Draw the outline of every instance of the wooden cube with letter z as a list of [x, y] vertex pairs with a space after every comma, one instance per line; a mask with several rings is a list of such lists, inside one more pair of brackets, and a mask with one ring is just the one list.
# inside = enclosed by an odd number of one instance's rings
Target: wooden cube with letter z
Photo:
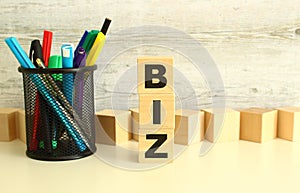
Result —
[[172, 128], [164, 128], [162, 129], [155, 130], [151, 129], [145, 129], [139, 130], [139, 162], [146, 163], [150, 163], [171, 162], [173, 159], [174, 134], [174, 129]]
[[146, 94], [153, 94], [157, 93], [162, 94], [166, 94], [172, 93], [174, 92], [173, 87], [173, 58], [171, 57], [155, 57], [151, 56], [153, 57], [140, 57], [137, 59], [138, 71], [138, 93], [141, 94], [141, 93]]

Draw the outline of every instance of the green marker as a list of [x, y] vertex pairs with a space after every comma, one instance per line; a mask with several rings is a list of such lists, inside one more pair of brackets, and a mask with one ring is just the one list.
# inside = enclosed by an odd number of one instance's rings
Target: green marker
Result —
[[44, 142], [42, 141], [39, 142], [39, 147], [42, 149], [44, 149]]
[[[49, 63], [48, 68], [62, 68], [62, 57], [59, 55], [54, 55], [49, 58]], [[62, 81], [62, 74], [54, 74], [52, 75], [55, 81]]]
[[83, 47], [86, 53], [87, 55], [91, 49], [96, 38], [99, 32], [99, 30], [91, 30], [88, 34], [84, 42], [82, 47]]
[[[57, 138], [58, 128], [61, 127], [59, 122], [57, 122], [55, 117], [52, 117], [52, 120], [49, 121], [52, 123], [50, 123], [52, 131], [52, 149], [56, 149], [57, 147]], [[62, 57], [59, 55], [54, 55], [49, 58], [49, 63], [48, 68], [62, 68]], [[57, 85], [61, 88], [62, 86], [62, 82], [63, 78], [62, 74], [53, 74], [52, 76], [54, 79]]]

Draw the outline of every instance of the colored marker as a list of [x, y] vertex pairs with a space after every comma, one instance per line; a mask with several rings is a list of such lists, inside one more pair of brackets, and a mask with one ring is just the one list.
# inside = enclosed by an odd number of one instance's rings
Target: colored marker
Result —
[[[61, 128], [61, 123], [55, 120], [57, 120], [58, 119], [56, 115], [55, 115], [51, 118], [53, 119], [51, 123], [52, 133], [52, 148], [55, 149], [57, 148], [58, 138], [59, 129]], [[62, 68], [62, 57], [59, 55], [51, 55], [49, 59], [49, 64], [48, 68]], [[62, 88], [62, 74], [53, 74], [52, 77], [54, 78], [56, 85], [60, 88]], [[48, 76], [48, 80], [49, 82], [49, 78]], [[52, 85], [54, 85], [53, 83]], [[51, 80], [50, 81], [51, 83]]]
[[[71, 44], [63, 44], [61, 47], [62, 63], [62, 67], [65, 68], [73, 68], [73, 45]], [[69, 73], [67, 74], [63, 74], [63, 92], [71, 105], [73, 104], [73, 74]]]
[[48, 67], [49, 60], [50, 56], [52, 43], [52, 39], [53, 33], [50, 31], [44, 30], [43, 41], [42, 50], [43, 48], [43, 57], [45, 66]]
[[[81, 138], [81, 134], [77, 132], [80, 130], [80, 129], [77, 124], [69, 113], [65, 111], [65, 110], [60, 103], [60, 102], [55, 99], [52, 94], [49, 93], [49, 90], [53, 90], [49, 86], [47, 82], [38, 74], [29, 74], [30, 78], [47, 102], [57, 114], [57, 115], [62, 123], [65, 127], [68, 132], [68, 133], [74, 140], [76, 144], [80, 151], [82, 151], [86, 150], [88, 143]], [[16, 38], [12, 37], [8, 38], [6, 38], [5, 41], [20, 64], [23, 68], [35, 68], [35, 67], [27, 56], [25, 52], [21, 47]]]
[[[62, 57], [59, 55], [52, 55], [49, 59], [49, 64], [48, 68], [62, 68]], [[52, 75], [55, 81], [59, 81], [60, 84], [62, 80], [62, 74], [54, 74]]]
[[88, 54], [89, 53], [91, 48], [92, 48], [94, 42], [99, 32], [99, 30], [91, 30], [88, 34], [86, 38], [82, 47], [85, 49], [86, 54]]
[[[34, 111], [33, 124], [32, 130], [32, 134], [29, 145], [29, 150], [34, 151], [36, 151], [37, 150], [38, 142], [37, 136], [41, 136], [41, 131], [37, 128], [42, 126], [40, 124], [40, 116], [42, 112], [41, 110], [40, 112], [40, 107], [44, 105], [42, 104], [44, 103], [40, 104], [40, 101], [43, 101], [38, 92], [36, 94]], [[31, 43], [29, 55], [30, 60], [31, 60], [36, 67], [37, 67], [36, 58], [43, 58], [42, 48], [39, 40], [33, 40]]]
[[80, 47], [79, 48], [76, 53], [76, 56], [74, 58], [73, 67], [75, 68], [84, 67], [86, 62], [86, 54], [84, 48]]
[[86, 29], [80, 40], [74, 52], [74, 58], [77, 56], [78, 50], [81, 46], [82, 47], [88, 34], [88, 32]]
[[86, 66], [90, 66], [94, 65], [103, 47], [106, 40], [106, 34], [108, 29], [111, 22], [111, 20], [107, 18], [106, 18], [103, 25], [101, 30], [98, 34], [96, 40], [95, 40], [90, 52], [87, 57], [86, 64]]

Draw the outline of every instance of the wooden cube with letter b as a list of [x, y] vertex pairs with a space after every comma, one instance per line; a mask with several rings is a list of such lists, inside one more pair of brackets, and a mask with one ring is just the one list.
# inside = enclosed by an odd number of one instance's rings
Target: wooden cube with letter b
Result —
[[138, 65], [138, 83], [139, 105], [139, 162], [170, 162], [173, 158], [174, 133], [175, 123], [175, 100], [173, 88], [173, 57], [141, 57], [137, 59]]
[[167, 94], [174, 93], [173, 86], [173, 58], [171, 57], [140, 57], [137, 59], [138, 67], [138, 89], [138, 93], [141, 94]]

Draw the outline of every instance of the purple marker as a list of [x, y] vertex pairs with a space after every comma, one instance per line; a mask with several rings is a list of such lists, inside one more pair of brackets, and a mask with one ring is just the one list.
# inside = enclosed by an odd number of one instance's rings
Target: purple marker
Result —
[[74, 56], [73, 67], [75, 68], [84, 67], [86, 62], [86, 54], [84, 48], [80, 47], [79, 47], [75, 57]]
[[[83, 97], [84, 87], [84, 75], [83, 73], [79, 71], [76, 75], [75, 82], [76, 87], [78, 87], [75, 90], [75, 102], [74, 106], [76, 111], [81, 118], [82, 114]], [[84, 48], [80, 47], [79, 46], [76, 57], [74, 58], [74, 62], [73, 64], [74, 68], [84, 67], [86, 63], [86, 54]]]
[[82, 37], [81, 38], [81, 39], [78, 44], [75, 50], [74, 55], [76, 58], [79, 48], [83, 46], [85, 40], [88, 34], [88, 32], [86, 29]]

